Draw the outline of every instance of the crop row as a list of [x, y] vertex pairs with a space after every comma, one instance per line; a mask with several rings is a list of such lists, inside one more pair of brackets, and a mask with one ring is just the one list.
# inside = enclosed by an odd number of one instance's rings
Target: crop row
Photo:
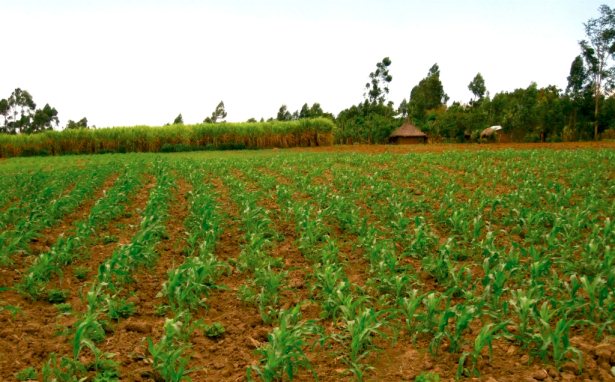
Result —
[[[433, 358], [445, 353], [457, 361], [449, 375], [459, 378], [479, 376], [497, 346], [512, 346], [558, 368], [572, 361], [582, 373], [589, 361], [587, 354], [570, 339], [574, 332], [599, 341], [615, 332], [612, 314], [615, 309], [615, 184], [611, 178], [613, 154], [609, 152], [506, 152], [450, 153], [435, 155], [294, 154], [202, 159], [197, 156], [154, 157], [151, 171], [156, 178], [137, 233], [102, 264], [85, 298], [87, 306], [71, 330], [72, 357], [51, 356], [42, 373], [50, 380], [70, 374], [79, 377], [95, 374], [99, 380], [119, 378], [119, 368], [113, 356], [99, 349], [113, 323], [135, 313], [137, 306], [126, 297], [140, 287], [132, 283], [134, 274], [145, 271], [158, 261], [158, 243], [164, 238], [173, 188], [184, 179], [188, 182], [187, 208], [181, 263], [168, 271], [158, 293], [165, 301], [156, 311], [166, 317], [160, 338], [149, 338], [149, 354], [156, 379], [177, 381], [189, 379], [190, 354], [200, 350], [191, 346], [190, 336], [197, 330], [211, 337], [224, 336], [224, 321], [207, 324], [193, 317], [205, 317], [210, 296], [227, 287], [219, 279], [232, 270], [241, 283], [236, 298], [251, 307], [270, 332], [256, 350], [257, 361], [247, 368], [247, 378], [271, 381], [318, 376], [322, 355], [341, 361], [348, 375], [360, 381], [370, 375], [379, 350], [385, 351], [395, 343], [424, 345]], [[101, 227], [117, 218], [141, 182], [142, 166], [130, 160], [111, 188], [93, 206], [87, 219], [76, 222], [73, 233], [57, 239], [51, 249], [38, 257], [20, 284], [26, 295], [40, 298], [49, 279], [67, 264], [85, 255]], [[236, 208], [241, 250], [225, 262], [216, 257], [216, 246], [231, 217], [220, 210], [220, 191], [225, 189]], [[69, 191], [82, 199], [118, 169], [105, 164], [94, 179], [74, 169], [74, 185], [53, 183], [49, 173], [34, 181], [54, 187], [50, 195]], [[286, 248], [289, 235], [306, 268], [302, 272], [305, 291], [293, 291], [288, 264], [291, 254]], [[7, 226], [46, 201], [42, 195], [6, 201], [12, 211]], [[59, 213], [34, 229], [36, 233], [63, 216]], [[285, 296], [291, 294], [302, 298], [289, 304]], [[79, 205], [74, 200], [62, 212]], [[30, 240], [24, 240], [20, 248], [26, 250]], [[19, 185], [18, 177], [5, 182]]]

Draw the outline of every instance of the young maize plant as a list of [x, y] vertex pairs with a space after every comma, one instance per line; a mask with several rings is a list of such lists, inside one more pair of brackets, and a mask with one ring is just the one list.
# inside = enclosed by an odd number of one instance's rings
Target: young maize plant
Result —
[[[80, 204], [98, 188], [102, 185], [105, 179], [108, 178], [113, 170], [110, 166], [103, 166], [100, 171], [87, 175], [83, 169], [84, 176], [77, 178], [78, 182], [75, 186], [69, 193], [57, 195], [55, 199], [50, 200], [45, 204], [39, 204], [12, 227], [14, 228], [0, 232], [0, 265], [8, 265], [12, 263], [11, 256], [17, 252], [22, 251], [26, 251], [28, 245], [32, 239], [36, 238], [40, 231], [45, 228], [50, 226], [63, 216], [77, 208]], [[65, 179], [64, 182], [70, 181]]]
[[556, 367], [560, 367], [569, 355], [573, 355], [580, 370], [582, 369], [583, 362], [582, 353], [570, 344], [569, 335], [570, 328], [577, 322], [565, 318], [561, 318], [555, 323], [555, 327], [552, 326], [552, 322], [558, 314], [557, 310], [551, 309], [548, 302], [544, 302], [538, 312], [533, 314], [538, 328], [537, 332], [530, 336], [529, 340], [536, 345], [536, 351], [541, 358], [546, 360], [550, 352]]
[[[55, 359], [51, 359], [43, 373], [51, 375], [64, 372], [67, 367], [79, 363], [77, 359], [85, 347], [94, 355], [94, 362], [92, 367], [101, 376], [111, 377], [117, 374], [116, 366], [111, 359], [112, 355], [103, 353], [94, 344], [103, 340], [105, 336], [105, 322], [98, 319], [102, 313], [106, 313], [109, 318], [117, 320], [133, 313], [135, 309], [134, 304], [128, 302], [119, 294], [125, 282], [130, 280], [130, 275], [139, 264], [150, 263], [155, 259], [154, 247], [164, 232], [164, 220], [166, 216], [167, 203], [170, 198], [170, 191], [172, 180], [160, 163], [156, 163], [158, 183], [156, 187], [151, 191], [149, 200], [143, 213], [143, 218], [140, 231], [134, 236], [130, 244], [121, 247], [113, 253], [112, 258], [99, 266], [99, 273], [96, 280], [92, 285], [86, 297], [87, 309], [78, 320], [74, 330], [72, 342], [73, 346], [73, 360], [66, 361], [63, 357], [59, 366]], [[81, 369], [73, 369], [68, 370], [76, 376], [82, 376]]]
[[222, 288], [215, 284], [220, 275], [228, 269], [228, 265], [218, 260], [212, 252], [221, 230], [220, 225], [221, 219], [210, 187], [202, 184], [201, 172], [185, 165], [179, 168], [179, 172], [188, 177], [193, 187], [188, 201], [190, 206], [188, 215], [184, 223], [187, 229], [188, 241], [185, 252], [189, 255], [182, 264], [168, 272], [168, 278], [158, 295], [166, 297], [168, 304], [175, 314], [174, 318], [165, 320], [164, 335], [156, 344], [149, 338], [148, 345], [156, 378], [171, 381], [191, 380], [187, 375], [192, 372], [186, 368], [190, 358], [185, 354], [191, 347], [189, 337], [197, 328], [201, 328], [208, 337], [218, 337], [224, 333], [224, 327], [219, 323], [205, 325], [198, 321], [192, 321], [189, 312], [206, 305], [205, 301], [212, 289]]
[[[239, 294], [258, 307], [262, 320], [277, 326], [259, 351], [260, 361], [248, 370], [250, 378], [265, 380], [309, 379], [311, 370], [306, 353], [310, 344], [326, 341], [319, 326], [313, 331], [299, 329], [306, 322], [278, 310], [287, 275], [283, 258], [272, 257], [281, 238], [275, 227], [280, 222], [294, 229], [295, 244], [313, 271], [306, 280], [312, 299], [320, 305], [321, 318], [344, 351], [330, 356], [344, 360], [357, 380], [371, 378], [368, 362], [371, 353], [402, 329], [401, 341], [414, 340], [416, 344], [428, 344], [432, 356], [445, 350], [459, 357], [457, 378], [478, 376], [496, 338], [514, 343], [522, 351], [560, 368], [572, 359], [582, 368], [580, 352], [572, 346], [569, 335], [595, 336], [597, 341], [615, 333], [612, 313], [615, 309], [615, 236], [611, 150], [581, 150], [569, 151], [511, 150], [407, 154], [305, 153], [250, 155], [232, 153], [226, 158], [167, 157], [153, 165], [159, 182], [170, 196], [171, 172], [190, 181], [192, 188], [187, 200], [190, 210], [186, 225], [185, 263], [171, 270], [160, 292], [175, 315], [168, 325], [184, 333], [198, 324], [180, 313], [203, 307], [226, 266], [212, 255], [227, 216], [218, 209], [211, 177], [221, 180], [239, 210], [242, 256], [229, 262], [250, 278]], [[165, 203], [158, 186], [153, 192], [138, 233], [103, 264], [87, 297], [88, 311], [78, 315], [71, 340], [78, 357], [51, 357], [42, 376], [48, 380], [115, 379], [112, 355], [100, 353], [97, 347], [112, 323], [134, 312], [127, 296], [139, 286], [129, 284], [133, 275], [156, 260], [156, 244], [164, 235]], [[118, 160], [107, 156], [94, 160], [83, 169], [65, 163], [67, 178], [32, 167], [0, 177], [0, 250], [5, 260], [27, 248], [29, 240], [69, 211], [73, 194], [87, 183], [93, 168], [99, 173]], [[104, 205], [114, 204], [111, 192], [124, 178], [123, 172], [112, 189], [92, 207], [89, 218], [75, 224], [75, 233], [58, 238], [52, 248], [35, 260], [23, 280], [23, 290], [59, 303], [67, 297], [65, 290], [46, 290], [45, 283], [90, 246], [100, 227], [118, 214]], [[188, 341], [171, 334], [150, 345], [153, 378], [172, 380], [187, 380]], [[219, 336], [224, 329], [220, 323], [199, 328], [208, 336]], [[482, 329], [469, 341], [469, 331], [481, 320]], [[11, 197], [3, 188], [19, 189], [19, 198]], [[68, 311], [67, 305], [57, 304], [59, 315]], [[60, 162], [49, 162], [51, 168], [62, 169]], [[130, 167], [134, 157], [122, 161]], [[433, 377], [423, 373], [417, 379]], [[85, 276], [78, 268], [73, 273]]]
[[276, 309], [279, 305], [279, 294], [282, 288], [284, 279], [287, 277], [287, 271], [277, 272], [269, 267], [259, 267], [254, 270], [254, 279], [243, 285], [239, 292], [241, 300], [255, 304], [258, 306], [261, 317], [264, 323], [269, 324], [275, 319], [275, 315], [278, 313]]
[[191, 372], [187, 367], [189, 359], [184, 356], [185, 352], [190, 349], [189, 339], [196, 328], [192, 325], [185, 324], [190, 321], [190, 316], [186, 313], [180, 313], [171, 319], [167, 318], [164, 325], [164, 333], [159, 342], [155, 343], [148, 337], [148, 349], [151, 356], [152, 366], [156, 374], [154, 379], [172, 382], [178, 382], [191, 379], [187, 375]]
[[458, 380], [463, 376], [479, 376], [478, 364], [482, 357], [483, 348], [487, 347], [490, 360], [492, 356], [492, 345], [493, 341], [501, 336], [500, 332], [504, 330], [509, 323], [508, 320], [497, 324], [489, 323], [483, 326], [475, 338], [473, 349], [469, 352], [464, 352], [459, 359], [456, 376]]
[[[313, 344], [323, 344], [324, 329], [313, 321], [307, 321], [301, 320], [301, 306], [297, 305], [287, 310], [283, 310], [278, 313], [278, 324], [268, 336], [268, 342], [256, 351], [261, 357], [259, 364], [248, 367], [247, 372], [247, 378], [250, 382], [255, 379], [253, 373], [266, 382], [280, 381], [287, 377], [290, 381], [295, 378], [300, 369], [312, 370], [309, 360], [305, 354], [304, 349], [310, 345], [309, 338], [315, 336], [321, 339]], [[318, 379], [313, 371], [313, 378]]]
[[125, 168], [124, 174], [119, 177], [112, 188], [106, 192], [104, 197], [96, 201], [87, 218], [74, 224], [76, 228], [75, 234], [67, 237], [60, 236], [49, 251], [41, 254], [33, 263], [19, 285], [19, 289], [30, 297], [35, 299], [43, 295], [47, 283], [54, 274], [62, 275], [62, 267], [71, 263], [85, 251], [87, 245], [101, 228], [106, 224], [123, 213], [130, 194], [139, 184], [138, 166]]
[[[81, 172], [73, 170], [66, 174], [61, 175], [54, 172], [38, 170], [32, 173], [6, 175], [2, 177], [3, 183], [1, 192], [0, 227], [3, 231], [19, 222], [23, 218], [27, 216], [33, 211], [49, 202], [55, 198], [61, 196], [69, 184], [68, 180], [73, 179], [80, 176]], [[12, 203], [10, 199], [15, 199]], [[67, 178], [63, 175], [69, 175]]]
[[206, 306], [206, 299], [212, 290], [220, 288], [221, 287], [216, 285], [216, 281], [222, 273], [226, 271], [227, 267], [225, 263], [218, 261], [213, 254], [196, 257], [188, 257], [179, 267], [169, 270], [168, 280], [164, 283], [159, 296], [166, 296], [172, 311], [194, 310], [200, 307]]
[[244, 184], [240, 181], [227, 175], [223, 180], [228, 184], [232, 192], [232, 196], [237, 204], [241, 207], [241, 216], [242, 228], [244, 232], [245, 244], [239, 257], [238, 266], [241, 271], [249, 271], [253, 272], [256, 268], [263, 267], [279, 267], [282, 260], [273, 258], [267, 254], [272, 245], [272, 240], [277, 240], [281, 237], [273, 227], [273, 224], [269, 216], [269, 210], [259, 206], [257, 202], [261, 196], [261, 192], [253, 193], [246, 193]]
[[102, 284], [113, 294], [118, 293], [123, 285], [131, 282], [134, 270], [142, 266], [151, 266], [157, 260], [156, 245], [165, 235], [165, 221], [168, 215], [168, 202], [171, 196], [171, 188], [173, 184], [173, 179], [161, 163], [156, 163], [157, 183], [150, 193], [149, 199], [143, 212], [143, 216], [139, 231], [134, 235], [129, 244], [119, 247], [106, 262], [100, 265], [97, 281]]

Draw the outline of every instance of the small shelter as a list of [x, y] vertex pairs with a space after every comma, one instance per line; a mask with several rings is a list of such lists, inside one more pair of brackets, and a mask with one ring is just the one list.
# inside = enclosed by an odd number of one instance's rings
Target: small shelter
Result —
[[480, 137], [481, 139], [486, 138], [493, 138], [497, 137], [497, 136], [496, 132], [502, 129], [502, 126], [496, 125], [498, 126], [492, 126], [485, 129], [480, 133]]
[[393, 144], [409, 144], [426, 143], [428, 138], [426, 134], [421, 131], [420, 129], [409, 122], [405, 122], [403, 125], [392, 132], [389, 137], [389, 142]]

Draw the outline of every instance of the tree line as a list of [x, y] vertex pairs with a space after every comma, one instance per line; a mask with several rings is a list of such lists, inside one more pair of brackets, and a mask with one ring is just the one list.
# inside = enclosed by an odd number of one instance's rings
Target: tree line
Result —
[[[427, 75], [412, 88], [407, 99], [403, 99], [397, 107], [387, 98], [393, 77], [390, 72], [392, 61], [388, 56], [376, 64], [376, 69], [369, 74], [362, 101], [343, 110], [336, 116], [323, 110], [319, 103], [315, 103], [310, 107], [307, 103], [292, 113], [285, 104], [280, 107], [275, 120], [286, 121], [306, 118], [325, 117], [334, 120], [337, 126], [335, 137], [337, 143], [386, 143], [391, 132], [405, 121], [410, 121], [427, 133], [432, 141], [466, 142], [479, 140], [481, 131], [490, 126], [499, 125], [504, 126], [504, 133], [511, 141], [568, 141], [597, 139], [601, 137], [615, 139], [615, 64], [615, 10], [603, 4], [599, 9], [600, 15], [584, 24], [587, 38], [579, 42], [580, 54], [573, 59], [565, 90], [552, 85], [540, 88], [533, 81], [528, 87], [496, 93], [493, 97], [488, 93], [486, 81], [479, 71], [467, 85], [473, 96], [469, 103], [454, 102], [448, 106], [449, 98], [440, 79], [440, 69], [437, 63], [428, 70]], [[215, 122], [221, 106], [224, 111], [224, 105], [221, 101], [210, 119], [204, 122]], [[247, 122], [258, 122], [253, 117]]]
[[[528, 87], [496, 93], [492, 98], [487, 90], [487, 83], [479, 71], [467, 85], [474, 97], [467, 103], [455, 102], [448, 104], [449, 98], [440, 77], [440, 69], [437, 63], [432, 66], [424, 77], [397, 106], [387, 98], [393, 77], [390, 72], [392, 61], [388, 56], [376, 64], [376, 69], [369, 74], [362, 101], [343, 110], [336, 116], [323, 110], [319, 103], [305, 104], [298, 110], [290, 112], [285, 104], [280, 107], [276, 116], [267, 119], [285, 121], [323, 117], [333, 120], [337, 126], [335, 137], [336, 143], [386, 143], [390, 133], [404, 121], [410, 121], [426, 132], [432, 141], [477, 141], [481, 131], [491, 125], [502, 125], [505, 136], [514, 141], [563, 141], [615, 138], [615, 21], [615, 9], [603, 4], [599, 9], [599, 16], [584, 23], [586, 38], [579, 42], [580, 54], [572, 60], [565, 90], [552, 85], [540, 88], [533, 82]], [[47, 104], [39, 110], [27, 90], [16, 89], [8, 98], [0, 100], [0, 114], [3, 118], [0, 132], [12, 134], [38, 132], [58, 127], [58, 111]], [[203, 123], [223, 123], [227, 115], [224, 102], [220, 101], [210, 116], [204, 118]], [[86, 117], [78, 121], [69, 120], [65, 129], [89, 128]], [[183, 125], [183, 117], [180, 113], [170, 125]], [[258, 122], [253, 117], [247, 122]]]
[[374, 72], [370, 73], [363, 102], [341, 111], [337, 117], [338, 132], [336, 139], [338, 143], [384, 143], [393, 129], [397, 127], [405, 120], [409, 120], [428, 134], [431, 140], [454, 141], [461, 142], [478, 140], [482, 130], [489, 126], [500, 125], [504, 127], [504, 133], [512, 141], [562, 141], [599, 139], [599, 137], [615, 139], [615, 64], [615, 9], [603, 4], [599, 9], [600, 15], [584, 24], [586, 39], [579, 42], [580, 53], [571, 63], [566, 89], [560, 89], [552, 85], [540, 88], [533, 82], [528, 87], [498, 93], [491, 97], [488, 92], [486, 82], [480, 72], [467, 84], [474, 97], [469, 103], [454, 102], [447, 106], [449, 98], [440, 79], [440, 69], [436, 62], [428, 71], [426, 75], [410, 92], [409, 98], [402, 100], [398, 107], [386, 99], [392, 78], [388, 71], [392, 61], [387, 57], [377, 64]]

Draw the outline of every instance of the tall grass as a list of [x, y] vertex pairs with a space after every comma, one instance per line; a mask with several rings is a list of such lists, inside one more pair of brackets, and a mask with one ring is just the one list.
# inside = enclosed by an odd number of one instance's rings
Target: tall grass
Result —
[[205, 150], [278, 148], [331, 145], [333, 141], [334, 124], [330, 119], [318, 118], [284, 122], [277, 121], [254, 123], [232, 123], [185, 125], [174, 125], [162, 127], [153, 127], [145, 126], [66, 130], [61, 132], [51, 131], [30, 135], [0, 135], [0, 157], [12, 157], [21, 156], [137, 152], [159, 152]]

